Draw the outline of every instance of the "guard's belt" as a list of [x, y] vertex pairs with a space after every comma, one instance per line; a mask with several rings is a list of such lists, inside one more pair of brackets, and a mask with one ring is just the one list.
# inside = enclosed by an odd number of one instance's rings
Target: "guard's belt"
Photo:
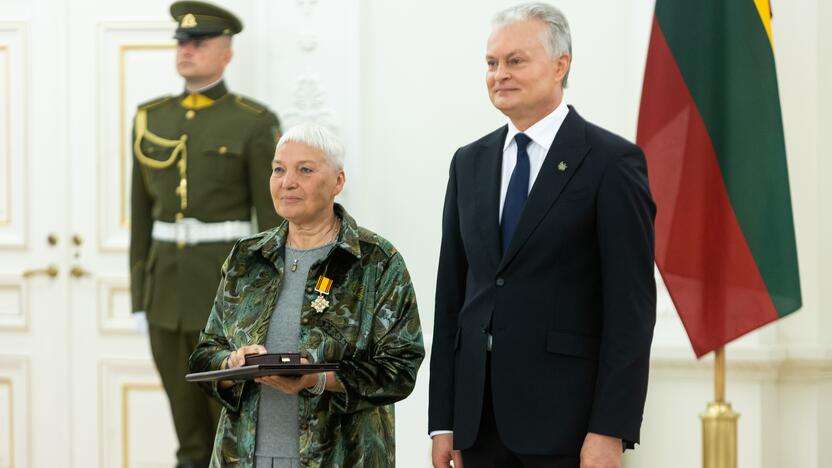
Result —
[[152, 238], [159, 241], [175, 242], [179, 244], [195, 244], [211, 242], [222, 242], [235, 241], [241, 238], [252, 234], [252, 223], [248, 221], [231, 221], [207, 223], [193, 218], [186, 218], [174, 223], [158, 221], [153, 221]]

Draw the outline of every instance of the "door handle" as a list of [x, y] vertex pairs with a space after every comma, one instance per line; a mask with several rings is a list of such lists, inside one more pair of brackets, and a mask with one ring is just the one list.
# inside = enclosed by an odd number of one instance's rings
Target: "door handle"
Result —
[[70, 269], [70, 275], [75, 278], [81, 278], [89, 276], [93, 276], [91, 272], [84, 269], [81, 266], [75, 265]]
[[51, 264], [46, 267], [47, 268], [26, 270], [21, 274], [25, 278], [30, 278], [34, 276], [41, 275], [45, 275], [51, 278], [55, 278], [59, 274], [59, 270], [57, 266], [53, 264]]

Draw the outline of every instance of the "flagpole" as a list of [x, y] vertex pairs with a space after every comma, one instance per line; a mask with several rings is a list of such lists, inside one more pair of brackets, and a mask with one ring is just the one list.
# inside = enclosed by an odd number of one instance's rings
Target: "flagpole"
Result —
[[703, 435], [703, 468], [737, 468], [737, 420], [739, 415], [733, 411], [729, 402], [725, 401], [725, 350], [723, 346], [715, 350], [714, 369], [714, 380], [715, 400], [707, 405], [705, 413], [701, 415]]
[[715, 374], [714, 378], [715, 388], [715, 403], [721, 403], [725, 402], [725, 353], [724, 346], [719, 348], [715, 351], [714, 370]]

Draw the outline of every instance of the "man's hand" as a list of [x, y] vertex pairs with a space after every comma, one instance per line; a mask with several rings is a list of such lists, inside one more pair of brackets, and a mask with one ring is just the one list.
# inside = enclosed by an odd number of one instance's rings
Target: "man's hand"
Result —
[[[434, 468], [449, 468], [452, 466], [455, 468], [463, 468], [461, 452], [457, 450], [453, 450], [453, 433], [436, 434], [432, 439], [432, 462]], [[453, 465], [449, 464], [452, 460]]]
[[594, 433], [588, 433], [585, 438], [581, 451], [580, 458], [580, 468], [620, 468], [623, 449], [622, 439]]

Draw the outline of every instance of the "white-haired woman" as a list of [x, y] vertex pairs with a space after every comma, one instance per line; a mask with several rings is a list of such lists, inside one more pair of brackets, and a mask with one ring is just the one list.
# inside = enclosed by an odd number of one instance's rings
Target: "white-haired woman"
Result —
[[411, 393], [424, 352], [414, 290], [401, 254], [386, 240], [359, 226], [334, 199], [344, 188], [343, 149], [334, 135], [320, 125], [304, 124], [291, 128], [278, 142], [272, 167], [270, 187], [275, 209], [285, 220], [279, 227], [238, 241], [223, 267], [223, 275], [210, 317], [189, 363], [192, 373], [243, 366], [246, 353], [299, 352], [312, 362], [340, 363], [339, 370], [297, 377], [271, 376], [243, 383], [225, 382], [202, 384], [223, 405], [211, 466], [227, 466], [280, 468], [301, 466], [384, 467], [395, 466], [393, 404]]

